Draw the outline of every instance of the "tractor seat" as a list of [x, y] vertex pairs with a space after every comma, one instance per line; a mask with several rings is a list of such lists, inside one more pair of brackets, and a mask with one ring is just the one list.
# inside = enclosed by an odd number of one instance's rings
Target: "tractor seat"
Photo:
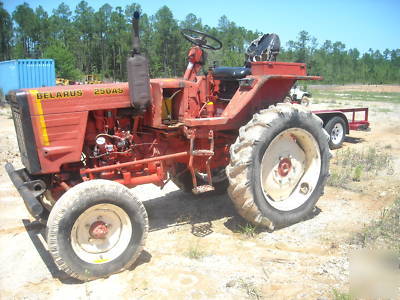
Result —
[[251, 75], [251, 70], [250, 68], [242, 67], [215, 67], [213, 70], [213, 77], [218, 80], [235, 80], [243, 78], [247, 76], [247, 75]]

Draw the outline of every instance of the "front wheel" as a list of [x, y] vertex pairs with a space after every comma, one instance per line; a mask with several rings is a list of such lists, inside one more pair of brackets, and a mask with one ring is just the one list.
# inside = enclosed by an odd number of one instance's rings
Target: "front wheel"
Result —
[[329, 174], [329, 160], [331, 156], [328, 144], [328, 136], [323, 128], [321, 119], [300, 105], [278, 104], [277, 106], [262, 111], [254, 116], [251, 121], [240, 129], [238, 138], [230, 148], [231, 162], [227, 168], [227, 172], [230, 183], [228, 192], [238, 211], [246, 220], [256, 225], [268, 227], [272, 229], [287, 226], [305, 219], [312, 211], [323, 192], [326, 181]]
[[148, 220], [145, 208], [131, 193], [126, 187], [118, 183], [106, 180], [93, 180], [78, 184], [61, 196], [52, 209], [47, 224], [47, 239], [49, 250], [58, 268], [72, 277], [82, 280], [90, 280], [111, 275], [127, 268], [135, 261], [143, 249], [148, 230]]

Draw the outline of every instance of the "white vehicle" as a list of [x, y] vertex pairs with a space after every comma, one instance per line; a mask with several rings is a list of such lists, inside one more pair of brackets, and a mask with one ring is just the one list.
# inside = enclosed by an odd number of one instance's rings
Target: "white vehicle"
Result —
[[285, 97], [284, 102], [289, 102], [293, 103], [293, 102], [302, 104], [303, 105], [308, 106], [310, 103], [311, 93], [304, 91], [303, 91], [296, 85], [294, 85], [290, 90], [289, 94]]

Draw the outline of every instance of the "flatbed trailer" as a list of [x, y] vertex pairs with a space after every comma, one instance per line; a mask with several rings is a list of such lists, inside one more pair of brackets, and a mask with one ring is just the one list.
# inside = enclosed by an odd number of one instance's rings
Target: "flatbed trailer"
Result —
[[364, 107], [365, 108], [349, 108], [329, 110], [317, 110], [312, 112], [319, 116], [323, 121], [325, 130], [327, 131], [330, 137], [329, 145], [331, 149], [336, 149], [341, 147], [347, 133], [348, 135], [350, 130], [368, 130], [370, 125], [368, 118], [369, 109]]

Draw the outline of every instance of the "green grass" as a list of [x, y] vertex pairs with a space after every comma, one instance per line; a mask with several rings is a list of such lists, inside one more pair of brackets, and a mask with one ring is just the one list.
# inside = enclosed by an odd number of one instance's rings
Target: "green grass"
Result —
[[380, 217], [366, 227], [360, 232], [355, 235], [352, 240], [353, 243], [358, 244], [364, 247], [371, 249], [378, 249], [389, 250], [394, 251], [400, 255], [400, 196], [398, 196], [396, 200], [390, 208], [382, 210]]
[[379, 108], [375, 111], [379, 112], [388, 113], [389, 112], [393, 112], [393, 110], [386, 108]]
[[250, 238], [255, 237], [257, 233], [257, 229], [256, 226], [249, 223], [244, 224], [246, 225], [238, 225], [238, 232], [245, 236], [245, 237]]
[[198, 242], [196, 245], [190, 246], [185, 255], [191, 259], [195, 259], [198, 260], [202, 258], [207, 255], [205, 251], [199, 247]]
[[313, 89], [312, 94], [314, 99], [328, 99], [341, 100], [350, 101], [354, 100], [361, 101], [372, 101], [383, 102], [396, 103], [400, 103], [400, 92], [373, 92], [351, 91], [334, 91]]
[[339, 290], [334, 289], [332, 292], [333, 296], [333, 299], [336, 300], [351, 300], [355, 299], [351, 294], [338, 291]]
[[390, 175], [393, 168], [393, 157], [386, 151], [389, 149], [383, 149], [375, 147], [370, 147], [360, 150], [348, 149], [340, 149], [335, 152], [335, 155], [331, 162], [331, 175], [328, 181], [328, 185], [347, 189], [351, 189], [351, 182], [359, 182], [364, 179], [368, 179], [376, 175], [380, 172], [386, 171], [387, 175]]

